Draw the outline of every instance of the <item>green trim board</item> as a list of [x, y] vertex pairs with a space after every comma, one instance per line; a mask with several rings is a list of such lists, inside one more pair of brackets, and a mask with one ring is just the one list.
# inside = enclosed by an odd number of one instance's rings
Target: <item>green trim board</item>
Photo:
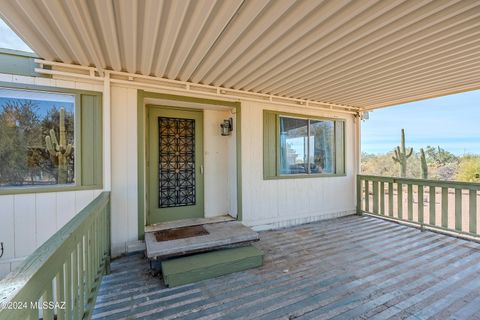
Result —
[[138, 166], [137, 170], [138, 188], [138, 236], [139, 240], [144, 240], [144, 227], [147, 222], [145, 218], [146, 208], [145, 190], [146, 174], [145, 168], [146, 146], [146, 112], [145, 99], [149, 98], [162, 99], [177, 101], [199, 103], [213, 105], [229, 106], [235, 109], [236, 120], [235, 127], [236, 136], [237, 180], [237, 220], [242, 221], [242, 177], [241, 154], [241, 102], [236, 102], [201, 98], [161, 93], [138, 90], [137, 93], [137, 133], [138, 155]]
[[45, 75], [39, 74], [34, 71], [37, 65], [34, 60], [39, 58], [36, 54], [17, 50], [3, 49], [3, 47], [0, 51], [0, 73], [10, 74], [17, 75], [25, 76], [46, 77], [50, 77]]
[[[147, 219], [150, 224], [182, 219], [199, 218], [204, 217], [204, 177], [202, 168], [204, 164], [203, 161], [203, 110], [195, 109], [185, 109], [166, 106], [147, 105], [148, 132], [147, 139], [147, 159], [149, 164], [147, 170], [147, 183], [148, 187], [146, 192], [148, 206], [147, 211]], [[195, 174], [195, 203], [191, 205], [165, 208], [159, 208], [159, 199], [158, 195], [159, 185], [159, 171], [158, 167], [159, 159], [159, 118], [162, 117], [181, 119], [188, 119], [194, 121], [194, 126]]]
[[44, 186], [35, 186], [15, 187], [11, 187], [4, 189], [0, 189], [0, 195], [6, 195], [27, 194], [47, 193], [56, 192], [82, 191], [89, 190], [102, 190], [103, 186], [102, 185], [94, 186], [88, 186], [66, 185], [53, 185], [48, 187]]
[[145, 92], [142, 90], [137, 90], [137, 146], [138, 150], [137, 177], [138, 181], [137, 185], [138, 207], [138, 223], [137, 227], [139, 240], [144, 240], [144, 228], [146, 224], [145, 219], [145, 204], [146, 200], [145, 193], [145, 153], [146, 145], [145, 136], [146, 138], [145, 129], [146, 118], [145, 116], [146, 112], [144, 104], [144, 98]]
[[416, 184], [414, 185], [429, 186], [451, 188], [458, 188], [472, 190], [480, 190], [480, 183], [466, 182], [456, 181], [434, 180], [423, 179], [411, 178], [404, 178], [381, 176], [369, 175], [364, 175], [362, 174], [357, 177], [362, 180], [374, 180], [389, 183]]
[[221, 250], [162, 261], [161, 264], [164, 282], [169, 287], [174, 287], [220, 276], [262, 266], [264, 253], [252, 245], [241, 247]]
[[102, 125], [103, 121], [101, 103], [101, 97], [98, 96], [86, 95], [81, 94], [81, 141], [79, 150], [81, 150], [81, 156], [79, 157], [81, 160], [81, 178], [80, 182], [82, 186], [101, 185], [102, 183]]
[[37, 91], [70, 94], [75, 96], [75, 160], [75, 184], [69, 185], [33, 186], [0, 188], [0, 195], [15, 194], [40, 193], [83, 190], [102, 189], [103, 185], [103, 154], [102, 129], [103, 125], [102, 114], [102, 93], [90, 91], [24, 84], [0, 82], [0, 88], [19, 90]]
[[83, 94], [102, 97], [102, 93], [97, 91], [85, 90], [74, 89], [49, 86], [38, 85], [21, 83], [16, 83], [10, 82], [0, 81], [0, 87], [14, 89], [21, 89], [37, 91], [41, 91], [58, 93], [73, 94]]
[[14, 55], [24, 57], [31, 57], [37, 59], [41, 58], [36, 54], [37, 53], [13, 49], [4, 48], [0, 48], [0, 55], [4, 54], [7, 55]]
[[236, 154], [237, 160], [236, 158], [237, 176], [237, 220], [242, 222], [243, 216], [243, 211], [242, 188], [243, 185], [242, 180], [243, 175], [242, 174], [242, 143], [241, 134], [242, 122], [241, 103], [237, 103], [235, 108], [236, 112], [236, 121], [235, 125], [236, 129]]
[[[285, 179], [313, 178], [332, 177], [337, 177], [346, 176], [346, 136], [345, 132], [346, 128], [346, 119], [338, 118], [332, 118], [302, 114], [283, 112], [264, 109], [263, 112], [263, 176], [264, 180]], [[335, 142], [334, 140], [335, 150], [335, 173], [331, 174], [280, 174], [280, 143], [279, 139], [280, 129], [280, 117], [287, 117], [311, 120], [328, 120], [334, 122]]]

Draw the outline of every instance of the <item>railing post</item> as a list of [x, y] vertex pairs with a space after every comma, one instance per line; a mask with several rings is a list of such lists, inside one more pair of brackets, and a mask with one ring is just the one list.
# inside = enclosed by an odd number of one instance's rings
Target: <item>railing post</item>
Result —
[[397, 216], [399, 219], [403, 219], [403, 184], [400, 182], [398, 182], [397, 185]]
[[455, 230], [458, 231], [462, 231], [462, 189], [460, 188], [455, 188]]
[[106, 241], [107, 247], [107, 252], [105, 264], [105, 272], [106, 274], [110, 274], [111, 270], [110, 266], [111, 256], [111, 208], [110, 201], [109, 201], [106, 207], [106, 232], [105, 232], [107, 237]]
[[442, 206], [441, 213], [441, 224], [443, 228], [448, 228], [448, 201], [449, 189], [446, 187], [442, 187], [441, 206]]
[[379, 194], [379, 185], [378, 181], [372, 181], [373, 187], [373, 212], [374, 214], [378, 214], [379, 210], [378, 212]]
[[362, 192], [363, 194], [362, 185], [362, 179], [361, 177], [357, 175], [356, 179], [357, 185], [357, 189], [356, 212], [358, 215], [362, 215], [363, 214], [362, 209]]
[[394, 207], [393, 209], [394, 203], [394, 193], [393, 182], [389, 182], [388, 185], [388, 206], [389, 216], [392, 217], [394, 216]]
[[383, 182], [380, 182], [380, 213], [381, 215], [385, 215], [385, 182], [381, 181]]
[[[56, 276], [56, 301], [59, 302], [64, 302], [66, 301], [65, 296], [65, 292], [64, 288], [65, 284], [65, 279], [64, 264], [62, 264], [62, 265]], [[61, 308], [57, 308], [56, 310], [57, 314], [57, 319], [62, 320], [66, 318], [65, 315], [65, 309]]]
[[429, 189], [429, 224], [431, 225], [435, 225], [436, 221], [436, 189], [434, 186], [430, 186]]
[[408, 219], [409, 221], [413, 221], [413, 186], [410, 182], [407, 187], [407, 201]]
[[424, 189], [423, 185], [418, 185], [417, 188], [417, 194], [418, 214], [418, 220], [423, 230], [424, 218]]
[[365, 182], [365, 209], [364, 209], [366, 212], [370, 212], [370, 200], [369, 193], [370, 195], [369, 184], [369, 180], [366, 179]]
[[469, 193], [469, 232], [473, 234], [477, 234], [477, 190], [470, 190]]

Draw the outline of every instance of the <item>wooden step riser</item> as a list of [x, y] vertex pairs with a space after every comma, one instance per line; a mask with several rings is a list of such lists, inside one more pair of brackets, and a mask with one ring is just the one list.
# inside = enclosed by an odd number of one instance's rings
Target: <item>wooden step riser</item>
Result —
[[161, 266], [165, 285], [169, 287], [173, 287], [208, 279], [261, 266], [263, 263], [263, 252], [251, 245], [250, 246], [221, 250], [168, 260], [161, 262]]

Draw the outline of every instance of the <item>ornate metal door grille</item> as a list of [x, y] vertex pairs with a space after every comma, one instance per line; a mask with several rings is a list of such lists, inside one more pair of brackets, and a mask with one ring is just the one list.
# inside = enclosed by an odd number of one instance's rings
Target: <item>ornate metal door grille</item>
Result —
[[195, 120], [178, 118], [158, 117], [159, 127], [159, 208], [177, 207], [184, 206], [195, 205], [196, 201], [195, 158]]

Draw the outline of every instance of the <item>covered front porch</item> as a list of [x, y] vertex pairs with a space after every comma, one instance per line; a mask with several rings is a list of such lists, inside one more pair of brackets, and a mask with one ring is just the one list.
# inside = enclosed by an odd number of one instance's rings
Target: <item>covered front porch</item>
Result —
[[[55, 178], [47, 186], [26, 185], [22, 173], [18, 184], [0, 183], [0, 241], [5, 254], [0, 262], [0, 303], [0, 320], [33, 319], [216, 319], [327, 319], [404, 319], [480, 319], [480, 205], [480, 184], [361, 175], [361, 122], [374, 109], [461, 92], [480, 89], [479, 1], [380, 0], [344, 1], [297, 0], [101, 1], [64, 1], [0, 0], [0, 17], [37, 53], [0, 52], [0, 98], [24, 100], [68, 94], [72, 105], [69, 153], [74, 171], [68, 185]], [[262, 267], [168, 289], [144, 256], [146, 232], [151, 225], [184, 219], [218, 218], [226, 215], [261, 235], [256, 245], [266, 256]], [[13, 137], [22, 136], [24, 125], [13, 116], [5, 122]], [[67, 147], [65, 142], [59, 149], [58, 165]], [[43, 150], [45, 138], [41, 133], [37, 149]], [[64, 120], [59, 120], [58, 131], [65, 133]]]
[[259, 268], [175, 288], [165, 288], [160, 279], [152, 274], [142, 254], [134, 254], [112, 261], [111, 273], [103, 278], [99, 291], [92, 319], [131, 319], [135, 318], [176, 319], [432, 319], [478, 319], [480, 312], [480, 244], [413, 228], [369, 216], [350, 216], [274, 231], [261, 232], [257, 246], [265, 252], [264, 265]]

